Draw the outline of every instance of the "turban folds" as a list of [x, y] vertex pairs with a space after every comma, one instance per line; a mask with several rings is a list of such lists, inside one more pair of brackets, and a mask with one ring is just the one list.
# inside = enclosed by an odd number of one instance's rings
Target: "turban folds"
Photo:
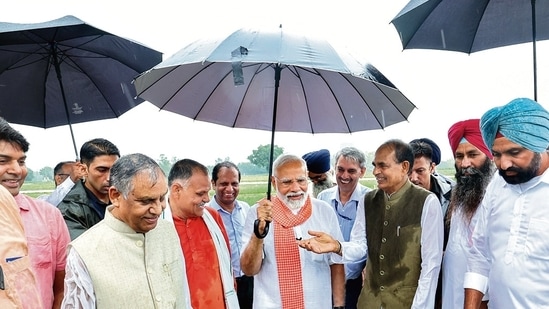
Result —
[[468, 120], [460, 121], [451, 126], [448, 131], [448, 137], [450, 145], [452, 149], [454, 158], [457, 149], [462, 139], [464, 138], [491, 159], [492, 159], [492, 154], [489, 148], [485, 144], [482, 137], [479, 124], [481, 120], [477, 119], [470, 119]]
[[301, 157], [306, 161], [307, 169], [310, 172], [317, 174], [321, 174], [327, 172], [330, 168], [330, 152], [326, 149], [321, 149], [321, 150], [310, 152]]
[[549, 147], [549, 112], [538, 103], [530, 99], [524, 98], [519, 98], [513, 100], [504, 106], [496, 107], [489, 110], [481, 117], [480, 126], [484, 141], [488, 147], [492, 147], [497, 134], [499, 133], [514, 143], [519, 145], [531, 151], [539, 153], [543, 152]]
[[435, 162], [435, 165], [439, 165], [441, 161], [441, 151], [439, 147], [433, 140], [426, 138], [421, 138], [419, 139], [415, 139], [410, 142], [411, 143], [422, 142], [427, 144], [431, 147], [432, 151], [432, 155], [431, 159], [434, 164]]

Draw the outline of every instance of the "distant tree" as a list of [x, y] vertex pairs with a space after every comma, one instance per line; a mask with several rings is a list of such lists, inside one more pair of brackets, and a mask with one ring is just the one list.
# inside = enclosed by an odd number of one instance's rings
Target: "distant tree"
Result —
[[53, 169], [51, 167], [47, 167], [47, 166], [40, 169], [39, 174], [45, 179], [49, 180], [53, 179]]
[[28, 168], [27, 169], [27, 175], [26, 180], [29, 181], [35, 181], [35, 173], [32, 169]]
[[171, 168], [178, 160], [178, 158], [174, 156], [169, 160], [165, 154], [160, 154], [160, 158], [157, 161], [162, 170], [165, 172], [166, 176], [168, 175]]
[[225, 159], [217, 158], [215, 161], [215, 165], [219, 163], [227, 161], [232, 162], [230, 158], [231, 157], [225, 157]]
[[238, 167], [240, 171], [241, 175], [252, 175], [265, 174], [265, 172], [264, 168], [259, 167], [249, 162], [242, 162], [237, 164]]
[[[271, 162], [269, 162], [270, 156], [270, 144], [265, 145], [260, 145], [257, 149], [253, 150], [251, 155], [246, 158], [253, 164], [267, 171]], [[273, 161], [281, 154], [284, 152], [284, 148], [274, 145]]]

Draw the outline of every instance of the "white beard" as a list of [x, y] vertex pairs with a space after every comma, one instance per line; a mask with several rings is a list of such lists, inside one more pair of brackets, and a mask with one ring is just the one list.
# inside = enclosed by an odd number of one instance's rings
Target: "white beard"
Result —
[[317, 184], [313, 183], [313, 196], [316, 197], [321, 192], [326, 189], [328, 189], [334, 186], [334, 176], [333, 176], [331, 171], [326, 172], [327, 178], [323, 181], [322, 182]]
[[[300, 192], [296, 192], [288, 193], [287, 195], [283, 195], [279, 192], [277, 192], [277, 197], [282, 201], [283, 201], [286, 206], [291, 209], [294, 210], [301, 209], [299, 208], [303, 207], [306, 201], [306, 196], [305, 192], [301, 191]], [[292, 196], [299, 195], [297, 194], [301, 194], [301, 199], [297, 200], [292, 200], [288, 197]]]

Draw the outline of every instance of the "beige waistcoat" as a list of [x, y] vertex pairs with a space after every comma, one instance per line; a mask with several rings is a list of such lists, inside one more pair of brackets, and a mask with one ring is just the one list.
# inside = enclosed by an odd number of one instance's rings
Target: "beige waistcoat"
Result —
[[97, 224], [84, 234], [75, 240], [71, 244], [84, 262], [92, 280], [98, 309], [125, 308], [142, 309], [186, 308], [185, 301], [185, 287], [183, 257], [177, 234], [173, 225], [163, 220], [159, 220], [156, 228], [145, 234], [135, 232], [123, 222], [113, 217], [111, 213], [107, 211], [104, 220]]

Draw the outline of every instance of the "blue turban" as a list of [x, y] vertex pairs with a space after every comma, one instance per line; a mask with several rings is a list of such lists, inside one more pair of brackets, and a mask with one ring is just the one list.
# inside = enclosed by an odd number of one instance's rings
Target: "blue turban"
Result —
[[415, 139], [410, 142], [410, 144], [413, 143], [417, 143], [422, 142], [427, 144], [431, 147], [432, 151], [431, 160], [436, 164], [434, 165], [439, 165], [441, 161], [441, 151], [438, 145], [432, 140], [428, 138], [418, 138], [420, 139]]
[[330, 152], [326, 149], [321, 149], [321, 150], [310, 152], [301, 157], [306, 161], [308, 171], [317, 174], [322, 174], [326, 172], [330, 169]]
[[493, 144], [497, 134], [499, 133], [511, 141], [529, 150], [539, 153], [546, 151], [549, 145], [549, 112], [538, 103], [530, 99], [524, 98], [517, 98], [503, 106], [492, 108], [483, 115], [480, 122], [480, 126], [483, 139], [488, 148], [492, 149]]

